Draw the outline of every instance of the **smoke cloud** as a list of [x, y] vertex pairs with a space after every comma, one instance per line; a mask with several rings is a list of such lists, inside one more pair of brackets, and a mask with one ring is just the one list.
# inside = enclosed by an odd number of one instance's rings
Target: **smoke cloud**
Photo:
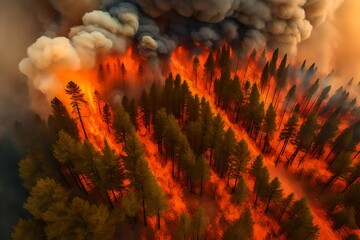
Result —
[[[323, 55], [325, 60], [319, 63], [320, 69], [337, 68], [346, 69], [342, 61], [336, 61], [332, 56], [343, 54], [341, 52], [333, 53], [333, 42], [342, 47], [343, 43], [337, 32], [343, 25], [350, 22], [334, 20], [342, 18], [348, 10], [347, 4], [353, 0], [348, 0], [345, 5], [346, 10], [335, 11], [341, 6], [343, 0], [196, 0], [192, 1], [184, 0], [169, 1], [165, 0], [80, 0], [73, 6], [72, 1], [38, 0], [38, 6], [39, 18], [44, 27], [45, 36], [39, 38], [28, 50], [28, 56], [20, 64], [20, 70], [31, 79], [32, 86], [51, 99], [59, 87], [64, 87], [64, 83], [53, 75], [54, 69], [66, 69], [75, 71], [81, 69], [88, 69], [94, 67], [101, 58], [111, 53], [124, 53], [131, 44], [137, 44], [138, 53], [150, 59], [159, 56], [169, 56], [178, 45], [184, 45], [191, 49], [198, 49], [200, 45], [212, 48], [217, 48], [225, 43], [236, 45], [242, 44], [247, 49], [258, 48], [279, 49], [293, 57], [297, 55], [306, 58], [311, 59], [314, 52], [318, 53], [316, 57]], [[314, 43], [323, 37], [333, 40], [331, 44], [326, 41], [322, 41], [321, 48], [313, 47]]]

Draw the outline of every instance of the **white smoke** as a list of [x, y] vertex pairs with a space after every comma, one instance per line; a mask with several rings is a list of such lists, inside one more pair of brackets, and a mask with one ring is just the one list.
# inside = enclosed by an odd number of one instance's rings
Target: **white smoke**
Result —
[[127, 50], [130, 42], [129, 38], [134, 37], [139, 25], [137, 16], [131, 13], [127, 13], [116, 18], [112, 17], [109, 13], [97, 10], [85, 14], [82, 19], [83, 25], [74, 27], [70, 31], [69, 38], [63, 37], [58, 37], [52, 38], [44, 36], [40, 37], [37, 41], [28, 48], [27, 57], [21, 61], [19, 65], [20, 71], [32, 80], [32, 85], [43, 93], [49, 99], [53, 98], [59, 90], [64, 88], [65, 83], [55, 75], [57, 71], [76, 71], [82, 69], [89, 69], [93, 68], [99, 59], [108, 55], [114, 52], [123, 53]]

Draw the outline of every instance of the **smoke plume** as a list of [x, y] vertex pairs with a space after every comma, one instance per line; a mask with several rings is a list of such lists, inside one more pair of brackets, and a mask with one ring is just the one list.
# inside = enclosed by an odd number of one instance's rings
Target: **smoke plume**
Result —
[[[39, 0], [37, 6], [38, 17], [44, 29], [44, 35], [28, 48], [27, 56], [20, 64], [20, 69], [29, 79], [33, 88], [45, 95], [49, 99], [55, 95], [57, 89], [63, 88], [65, 83], [52, 74], [57, 71], [68, 70], [91, 69], [105, 56], [114, 53], [124, 53], [129, 46], [137, 45], [138, 53], [143, 56], [152, 59], [158, 56], [169, 56], [177, 46], [182, 45], [197, 51], [202, 46], [213, 48], [217, 48], [226, 43], [236, 46], [242, 45], [246, 49], [258, 48], [279, 49], [294, 57], [299, 52], [302, 58], [311, 59], [314, 52], [319, 53], [316, 57], [323, 55], [326, 61], [320, 61], [320, 67], [325, 71], [329, 68], [339, 67], [346, 70], [343, 61], [336, 61], [332, 56], [346, 56], [339, 50], [335, 53], [332, 45], [326, 41], [318, 42], [319, 38], [330, 39], [339, 46], [334, 49], [343, 49], [343, 42], [337, 32], [345, 24], [352, 25], [346, 20], [334, 21], [341, 18], [355, 0], [348, 0], [340, 10], [336, 11], [342, 4], [343, 0], [196, 0], [192, 1], [182, 0], [167, 1], [163, 0], [81, 0], [72, 5], [72, 1]], [[313, 44], [317, 40], [317, 47]]]

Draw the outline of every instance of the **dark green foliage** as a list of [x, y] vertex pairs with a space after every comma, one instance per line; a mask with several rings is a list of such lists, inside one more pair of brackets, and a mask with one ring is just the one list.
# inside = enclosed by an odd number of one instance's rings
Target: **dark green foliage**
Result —
[[159, 110], [158, 110], [155, 116], [154, 127], [154, 137], [156, 140], [158, 145], [158, 149], [161, 154], [162, 152], [162, 147], [163, 143], [164, 131], [167, 120], [167, 114], [165, 109], [163, 108]]
[[349, 172], [350, 172], [346, 178], [347, 185], [343, 191], [343, 193], [346, 192], [347, 189], [360, 178], [360, 162], [359, 162], [354, 165], [354, 166], [350, 168]]
[[269, 173], [267, 168], [265, 167], [261, 167], [263, 168], [260, 168], [258, 173], [256, 177], [254, 189], [255, 190], [256, 198], [255, 196], [254, 206], [256, 206], [257, 202], [259, 197], [263, 198], [266, 197], [268, 185], [269, 183]]
[[325, 87], [322, 92], [321, 92], [319, 97], [317, 98], [314, 108], [316, 112], [320, 107], [324, 100], [328, 98], [329, 97], [329, 93], [331, 89], [331, 85], [330, 85], [326, 87]]
[[267, 86], [269, 83], [269, 63], [268, 61], [263, 69], [261, 76], [260, 83], [261, 90], [263, 91], [266, 85]]
[[43, 179], [39, 179], [36, 184], [32, 189], [28, 198], [24, 205], [24, 208], [31, 213], [35, 220], [43, 219], [45, 213], [50, 209], [53, 204], [59, 203], [63, 203], [67, 201], [69, 194], [61, 185], [55, 182], [55, 180], [48, 178]]
[[191, 220], [189, 216], [184, 212], [182, 212], [178, 223], [176, 235], [176, 239], [183, 240], [191, 239]]
[[264, 141], [264, 145], [262, 151], [263, 152], [265, 152], [267, 148], [268, 146], [269, 148], [270, 143], [269, 143], [273, 136], [276, 129], [276, 112], [272, 104], [271, 103], [267, 111], [264, 120], [263, 129], [264, 135], [265, 133]]
[[277, 72], [276, 69], [277, 71], [277, 63], [279, 51], [279, 49], [275, 49], [273, 53], [272, 58], [270, 62], [269, 69], [272, 76], [275, 76]]
[[355, 228], [356, 227], [355, 216], [355, 211], [353, 207], [348, 208], [344, 209], [343, 209], [333, 215], [334, 225], [333, 225], [335, 229], [338, 229], [346, 225], [351, 228]]
[[200, 183], [200, 196], [202, 196], [203, 192], [203, 187], [204, 181], [206, 181], [210, 179], [210, 168], [206, 158], [205, 155], [201, 155], [200, 157], [196, 159], [195, 174], [194, 172], [195, 177]]
[[313, 224], [313, 219], [311, 215], [305, 199], [303, 198], [294, 203], [291, 207], [288, 212], [288, 218], [282, 222], [281, 226], [282, 226], [285, 235], [287, 239], [302, 240], [310, 240], [317, 239], [319, 230], [318, 226]]
[[315, 138], [318, 127], [317, 120], [317, 116], [313, 113], [311, 113], [306, 119], [301, 126], [299, 131], [293, 142], [293, 143], [296, 147], [295, 151], [294, 152], [290, 158], [286, 163], [286, 168], [290, 165], [291, 165], [294, 160], [299, 152], [304, 150], [308, 151], [312, 143]]
[[333, 115], [328, 118], [320, 129], [320, 130], [315, 139], [314, 144], [313, 150], [313, 154], [316, 154], [321, 155], [325, 144], [329, 143], [335, 136], [338, 130], [338, 127], [340, 123], [340, 119], [336, 116]]
[[282, 193], [281, 184], [278, 178], [276, 176], [270, 183], [267, 189], [266, 190], [265, 198], [267, 198], [268, 199], [265, 212], [266, 213], [268, 212], [269, 206], [271, 201], [276, 202], [278, 202], [282, 197]]
[[[204, 65], [204, 75], [206, 78], [206, 88], [210, 91], [213, 80], [215, 73], [215, 61], [213, 56], [213, 52], [211, 51], [210, 51], [207, 59]], [[208, 88], [208, 84], [209, 82], [209, 86]]]
[[238, 179], [238, 184], [237, 182], [234, 192], [233, 190], [232, 201], [234, 201], [236, 206], [242, 203], [247, 196], [249, 191], [249, 190], [243, 177], [240, 174], [240, 176]]
[[103, 110], [102, 117], [104, 122], [106, 123], [107, 127], [108, 133], [110, 133], [110, 127], [112, 118], [110, 108], [108, 104], [106, 102], [103, 108]]
[[351, 155], [349, 152], [341, 152], [340, 154], [336, 156], [332, 163], [329, 167], [330, 170], [333, 175], [329, 178], [326, 184], [326, 187], [329, 187], [336, 181], [338, 177], [342, 177], [346, 175], [349, 170], [350, 166], [352, 162]]
[[193, 235], [193, 239], [198, 239], [196, 240], [202, 239], [206, 229], [209, 223], [209, 220], [203, 208], [199, 206], [195, 212], [192, 218], [191, 225]]
[[281, 204], [281, 208], [279, 216], [279, 217], [276, 219], [280, 222], [283, 216], [287, 209], [291, 207], [293, 203], [294, 195], [294, 193], [290, 193], [287, 197], [282, 200], [280, 204]]
[[43, 227], [40, 221], [36, 221], [32, 219], [24, 219], [20, 218], [17, 224], [14, 228], [11, 237], [14, 240], [28, 240], [45, 239], [45, 234], [43, 228]]
[[233, 191], [235, 191], [237, 186], [238, 180], [240, 179], [241, 175], [245, 173], [246, 169], [251, 157], [249, 149], [247, 143], [243, 140], [242, 140], [236, 144], [234, 151], [234, 155], [229, 164], [229, 169], [228, 174], [229, 178], [236, 180], [233, 187]]
[[248, 207], [246, 207], [243, 212], [239, 219], [233, 224], [228, 227], [225, 232], [223, 236], [223, 240], [244, 240], [251, 239], [253, 235], [253, 225], [254, 223], [252, 219], [251, 213]]
[[19, 167], [19, 174], [23, 185], [29, 192], [35, 184], [36, 184], [37, 180], [48, 175], [49, 173], [46, 167], [45, 160], [46, 162], [46, 160], [43, 155], [34, 155], [32, 156], [28, 156], [21, 160], [18, 165]]
[[195, 86], [195, 87], [197, 86], [198, 76], [198, 69], [200, 65], [199, 59], [196, 57], [198, 56], [194, 56], [192, 63], [192, 69], [194, 78]]
[[126, 143], [127, 138], [129, 134], [133, 131], [133, 126], [130, 119], [129, 115], [125, 110], [122, 105], [117, 108], [117, 109], [114, 115], [114, 118], [112, 127], [114, 130], [114, 136], [117, 142], [120, 143]]
[[182, 134], [181, 128], [173, 115], [169, 115], [164, 130], [164, 140], [166, 152], [167, 157], [169, 154], [172, 160], [172, 172], [173, 178], [175, 175], [175, 157], [179, 144], [179, 139]]
[[218, 173], [219, 173], [221, 178], [224, 177], [226, 172], [227, 172], [229, 163], [232, 155], [233, 155], [235, 149], [236, 143], [235, 135], [232, 129], [230, 127], [225, 133], [223, 139], [221, 140], [221, 144], [218, 145], [214, 150], [215, 164], [215, 168]]
[[93, 239], [112, 239], [115, 231], [115, 220], [104, 205], [100, 205], [98, 206], [89, 204], [89, 202], [77, 197], [75, 197], [68, 206], [61, 202], [54, 203], [52, 207], [45, 213], [43, 219], [46, 223], [45, 232], [48, 239], [84, 239], [88, 238]]
[[149, 95], [147, 91], [144, 88], [141, 94], [140, 101], [140, 108], [142, 115], [142, 119], [145, 127], [148, 128], [150, 127], [151, 115], [151, 107], [149, 99]]
[[76, 123], [70, 116], [65, 106], [59, 99], [55, 97], [51, 102], [52, 111], [52, 115], [50, 115], [48, 121], [48, 125], [51, 132], [52, 130], [55, 139], [58, 135], [58, 131], [63, 130], [76, 139], [79, 139], [79, 134]]

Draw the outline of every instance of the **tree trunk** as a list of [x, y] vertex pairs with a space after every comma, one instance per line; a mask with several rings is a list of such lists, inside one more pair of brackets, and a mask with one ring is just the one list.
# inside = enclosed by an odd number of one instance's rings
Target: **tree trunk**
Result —
[[288, 161], [286, 162], [285, 167], [287, 170], [288, 168], [292, 163], [296, 157], [298, 153], [300, 150], [301, 146], [298, 146], [297, 148]]
[[146, 226], [147, 225], [146, 214], [145, 205], [144, 196], [142, 199], [143, 216], [144, 218], [144, 225]]
[[106, 194], [106, 196], [110, 205], [113, 210], [114, 208], [114, 207], [110, 197], [107, 191], [108, 190], [105, 190]]
[[268, 200], [265, 211], [265, 215], [268, 211], [270, 202], [272, 198], [272, 193], [271, 193]]
[[82, 129], [84, 133], [85, 138], [88, 139], [88, 137], [83, 123], [81, 113], [80, 115], [80, 110], [77, 103], [74, 103], [77, 105], [75, 105], [79, 118], [82, 128]]
[[157, 218], [158, 222], [157, 220], [158, 224], [158, 229], [162, 228], [161, 227], [160, 223], [161, 225], [160, 220], [160, 211], [158, 208], [157, 214]]

